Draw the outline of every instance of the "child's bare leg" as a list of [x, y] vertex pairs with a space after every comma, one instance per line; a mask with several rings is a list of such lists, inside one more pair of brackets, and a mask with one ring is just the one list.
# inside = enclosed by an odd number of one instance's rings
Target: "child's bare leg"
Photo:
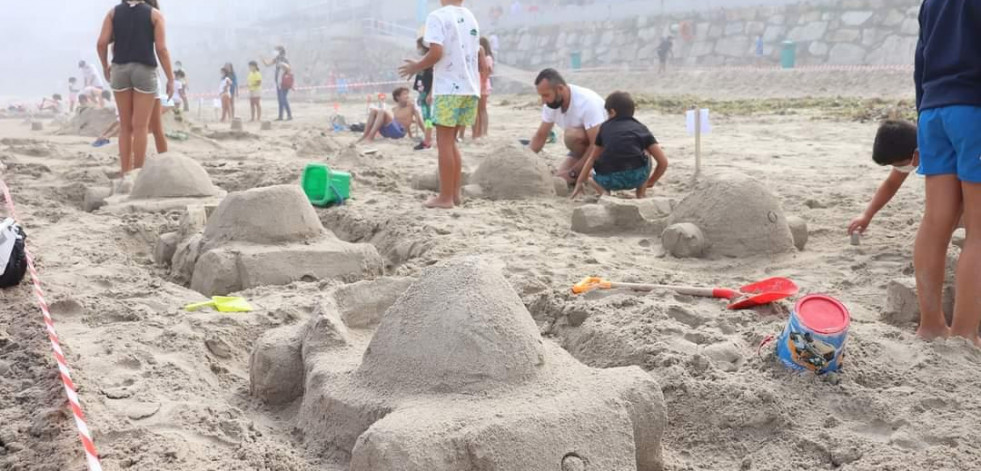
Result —
[[457, 127], [436, 126], [438, 157], [440, 188], [439, 195], [427, 201], [424, 206], [431, 208], [453, 209], [454, 204], [457, 181], [454, 173], [457, 169], [455, 161], [458, 152], [455, 139], [457, 134]]
[[367, 139], [371, 131], [375, 124], [378, 114], [379, 110], [375, 109], [371, 109], [366, 123], [364, 132], [361, 138], [358, 142], [361, 142]]
[[454, 168], [453, 172], [454, 178], [454, 205], [461, 205], [463, 200], [462, 193], [462, 156], [458, 146], [457, 147], [454, 142]]
[[372, 141], [377, 138], [381, 128], [390, 124], [394, 120], [394, 116], [392, 112], [385, 110], [378, 110], [374, 124], [370, 129], [367, 140]]
[[981, 184], [969, 183], [964, 182], [962, 186], [964, 208], [974, 208], [964, 212], [964, 222], [967, 233], [967, 238], [957, 267], [955, 311], [950, 335], [966, 338], [981, 346], [978, 335], [979, 326], [981, 326], [981, 213], [975, 209], [981, 206]]
[[[926, 209], [917, 236], [914, 253], [914, 262], [918, 295], [921, 314], [920, 325], [916, 335], [928, 340], [949, 335], [949, 331], [942, 308], [942, 294], [946, 268], [946, 255], [955, 225], [963, 204], [961, 185], [956, 175], [940, 175], [926, 177]], [[971, 295], [970, 289], [963, 295]]]
[[261, 121], [262, 117], [262, 111], [261, 98], [255, 98], [256, 118], [257, 121]]

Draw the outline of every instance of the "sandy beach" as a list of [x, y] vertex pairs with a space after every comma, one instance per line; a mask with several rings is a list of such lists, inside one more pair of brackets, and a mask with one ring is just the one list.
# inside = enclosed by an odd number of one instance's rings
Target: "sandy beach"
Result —
[[[889, 283], [912, 277], [912, 245], [923, 207], [923, 178], [912, 178], [874, 222], [859, 246], [850, 245], [846, 224], [861, 212], [887, 171], [871, 162], [871, 146], [879, 119], [912, 94], [904, 72], [862, 76], [862, 71], [833, 74], [796, 72], [793, 80], [770, 79], [779, 72], [744, 70], [709, 79], [675, 72], [668, 82], [695, 84], [680, 97], [676, 87], [643, 86], [643, 77], [616, 84], [646, 97], [637, 118], [651, 128], [671, 162], [668, 174], [649, 195], [671, 207], [694, 190], [694, 139], [687, 134], [683, 114], [665, 101], [713, 100], [712, 132], [702, 140], [705, 177], [736, 171], [755, 178], [778, 198], [786, 214], [806, 219], [810, 238], [803, 252], [740, 258], [677, 259], [664, 252], [659, 231], [585, 235], [570, 230], [573, 210], [586, 203], [559, 196], [508, 201], [469, 197], [461, 207], [444, 212], [422, 208], [431, 191], [414, 189], [413, 181], [436, 172], [436, 150], [412, 151], [413, 141], [380, 141], [345, 151], [357, 134], [328, 131], [332, 100], [294, 104], [295, 122], [275, 123], [271, 132], [246, 122], [245, 133], [225, 133], [229, 127], [191, 113], [187, 141], [171, 141], [171, 150], [200, 162], [217, 187], [230, 193], [274, 185], [297, 185], [305, 164], [318, 161], [353, 174], [352, 199], [341, 207], [316, 209], [321, 223], [343, 241], [372, 244], [383, 258], [385, 277], [418, 277], [426, 268], [460, 256], [475, 256], [498, 268], [525, 305], [545, 339], [592, 368], [639, 366], [658, 382], [664, 397], [668, 420], [663, 439], [665, 470], [948, 470], [981, 468], [981, 398], [976, 373], [981, 350], [959, 340], [924, 342], [915, 338], [913, 323], [897, 325], [884, 314]], [[85, 189], [109, 185], [118, 170], [115, 144], [95, 150], [89, 137], [56, 134], [59, 127], [46, 120], [44, 131], [33, 131], [23, 119], [0, 119], [0, 160], [35, 259], [104, 470], [348, 470], [349, 456], [322, 452], [298, 426], [299, 401], [272, 407], [250, 394], [250, 356], [259, 336], [270, 329], [303, 324], [327, 304], [341, 280], [310, 280], [240, 291], [256, 310], [250, 313], [186, 312], [181, 307], [205, 298], [152, 259], [159, 236], [179, 229], [181, 211], [116, 214], [82, 211]], [[84, 470], [84, 459], [30, 285], [0, 291], [0, 470]], [[783, 330], [793, 300], [745, 311], [728, 311], [722, 302], [658, 292], [601, 291], [574, 297], [570, 287], [588, 275], [629, 282], [735, 287], [774, 275], [794, 279], [804, 294], [824, 292], [844, 302], [852, 317], [844, 370], [825, 377], [789, 371], [761, 341]], [[472, 173], [492, 154], [532, 134], [541, 117], [536, 95], [492, 96], [490, 138], [462, 143], [465, 170]], [[341, 112], [349, 123], [364, 120], [364, 102], [341, 101]], [[554, 167], [564, 152], [551, 144], [539, 158]], [[611, 80], [600, 75], [579, 80], [609, 93]], [[755, 98], [788, 99], [755, 109], [740, 108]], [[373, 329], [351, 329], [352, 339], [369, 339]], [[808, 100], [800, 90], [821, 90], [827, 89]]]

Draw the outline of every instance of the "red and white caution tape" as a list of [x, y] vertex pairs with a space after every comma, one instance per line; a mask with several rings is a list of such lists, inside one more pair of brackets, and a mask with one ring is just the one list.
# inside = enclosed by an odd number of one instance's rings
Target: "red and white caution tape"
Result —
[[[386, 85], [405, 85], [408, 81], [381, 81], [377, 82], [363, 82], [328, 85], [295, 87], [290, 91], [326, 90], [345, 90], [349, 91], [355, 89], [381, 86]], [[188, 94], [188, 98], [216, 98], [217, 94], [204, 93]], [[266, 88], [261, 91], [265, 93], [277, 91], [275, 88]], [[239, 87], [240, 92], [248, 92], [247, 87]]]
[[[89, 471], [101, 471], [102, 469], [94, 443], [85, 421], [79, 398], [76, 391], [76, 387], [70, 376], [70, 371], [58, 338], [41, 285], [32, 255], [25, 245], [25, 254], [36, 297], [43, 315], [48, 335], [58, 367], [60, 375], [77, 427], [84, 450]], [[0, 178], [0, 190], [6, 202], [10, 217], [17, 219], [15, 208], [9, 189], [4, 181]]]

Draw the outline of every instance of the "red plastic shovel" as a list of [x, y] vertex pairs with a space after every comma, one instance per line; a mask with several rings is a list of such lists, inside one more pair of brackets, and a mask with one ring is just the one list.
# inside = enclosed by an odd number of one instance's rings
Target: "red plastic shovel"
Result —
[[751, 284], [736, 290], [724, 288], [705, 288], [667, 285], [612, 282], [595, 277], [585, 279], [573, 287], [573, 294], [581, 294], [598, 289], [610, 289], [623, 288], [641, 291], [670, 290], [680, 294], [730, 300], [728, 308], [732, 310], [739, 310], [769, 304], [796, 295], [799, 291], [798, 286], [791, 280], [784, 278], [772, 278]]

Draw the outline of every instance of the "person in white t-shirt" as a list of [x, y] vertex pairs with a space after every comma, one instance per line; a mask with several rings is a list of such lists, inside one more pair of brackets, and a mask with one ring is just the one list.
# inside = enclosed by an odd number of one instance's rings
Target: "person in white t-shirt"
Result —
[[564, 130], [564, 142], [569, 152], [567, 157], [557, 170], [556, 175], [566, 180], [570, 185], [575, 183], [586, 160], [593, 152], [600, 127], [607, 120], [607, 114], [604, 108], [605, 100], [592, 90], [568, 84], [555, 69], [544, 69], [536, 79], [535, 84], [544, 104], [541, 125], [529, 145], [532, 151], [539, 153], [543, 149], [554, 126], [558, 126]]
[[464, 0], [441, 0], [442, 7], [428, 16], [423, 42], [430, 49], [424, 58], [418, 62], [409, 60], [399, 69], [400, 76], [409, 79], [432, 66], [434, 73], [433, 96], [433, 121], [436, 127], [439, 158], [440, 194], [426, 202], [426, 207], [450, 209], [461, 203], [462, 157], [456, 143], [456, 135], [459, 128], [475, 125], [481, 89], [478, 61], [480, 32], [478, 23], [472, 12], [462, 6]]
[[93, 102], [98, 102], [101, 109], [105, 106], [105, 102], [102, 96], [102, 92], [106, 90], [105, 84], [102, 77], [97, 71], [95, 65], [86, 63], [86, 61], [80, 61], [78, 64], [83, 80], [82, 89], [82, 93], [88, 95]]

